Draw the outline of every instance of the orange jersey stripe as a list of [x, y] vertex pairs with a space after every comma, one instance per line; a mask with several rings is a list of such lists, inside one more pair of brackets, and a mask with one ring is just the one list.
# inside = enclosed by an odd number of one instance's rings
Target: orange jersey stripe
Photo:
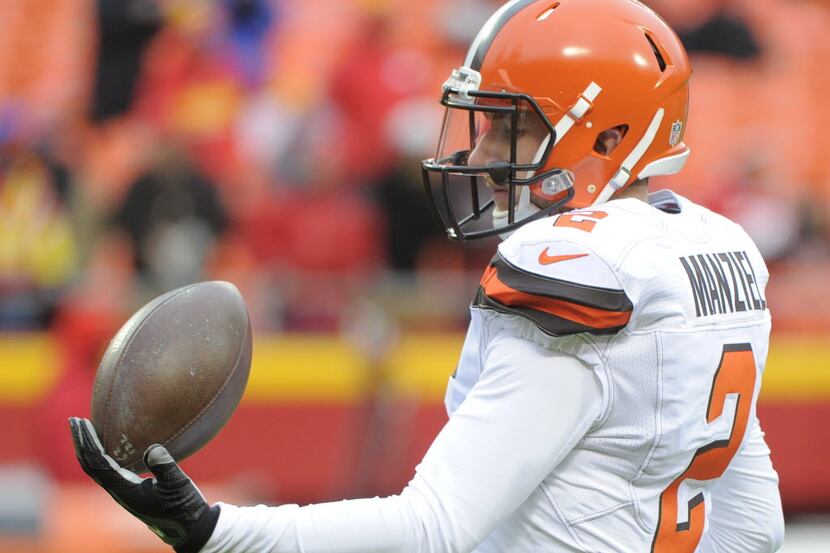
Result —
[[496, 267], [490, 266], [486, 270], [480, 282], [487, 296], [498, 302], [508, 306], [529, 308], [572, 321], [591, 328], [609, 328], [625, 326], [631, 318], [631, 312], [611, 311], [590, 307], [562, 300], [521, 292], [506, 285], [498, 277]]

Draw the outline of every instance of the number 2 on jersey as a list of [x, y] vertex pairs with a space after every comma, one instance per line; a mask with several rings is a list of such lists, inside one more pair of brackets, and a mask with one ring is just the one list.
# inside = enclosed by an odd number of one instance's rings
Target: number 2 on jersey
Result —
[[711, 480], [719, 477], [724, 473], [743, 440], [751, 410], [756, 378], [756, 365], [750, 344], [729, 344], [724, 346], [720, 363], [714, 377], [706, 415], [707, 424], [723, 415], [727, 395], [738, 394], [731, 434], [728, 439], [717, 440], [699, 448], [686, 470], [669, 485], [660, 496], [660, 508], [657, 528], [651, 549], [652, 553], [693, 553], [703, 533], [705, 514], [704, 496], [701, 492], [688, 501], [686, 520], [678, 523], [678, 491], [685, 479], [702, 480]]
[[598, 221], [608, 216], [607, 212], [601, 211], [581, 210], [562, 214], [557, 217], [553, 226], [575, 228], [587, 232], [592, 232]]

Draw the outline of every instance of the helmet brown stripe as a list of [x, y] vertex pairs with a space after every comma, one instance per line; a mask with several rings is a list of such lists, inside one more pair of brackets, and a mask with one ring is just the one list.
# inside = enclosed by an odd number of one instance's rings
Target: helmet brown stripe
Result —
[[490, 17], [474, 40], [468, 52], [464, 65], [477, 71], [481, 68], [485, 57], [496, 36], [508, 21], [516, 14], [538, 0], [514, 0], [504, 5]]

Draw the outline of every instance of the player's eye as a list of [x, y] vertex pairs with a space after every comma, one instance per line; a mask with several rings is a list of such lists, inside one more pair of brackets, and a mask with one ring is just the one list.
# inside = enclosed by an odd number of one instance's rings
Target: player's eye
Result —
[[509, 132], [511, 124], [511, 120], [509, 114], [504, 114], [500, 113], [498, 114], [492, 114], [494, 115], [490, 121], [491, 128], [495, 131], [500, 133], [504, 133]]

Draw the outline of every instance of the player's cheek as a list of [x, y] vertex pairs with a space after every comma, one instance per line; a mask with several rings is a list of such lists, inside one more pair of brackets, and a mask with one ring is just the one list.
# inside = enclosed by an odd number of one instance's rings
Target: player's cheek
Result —
[[[541, 139], [535, 135], [529, 134], [522, 134], [517, 141], [517, 163], [524, 164], [529, 164], [533, 162], [541, 143]], [[532, 176], [533, 172], [529, 171], [518, 172], [518, 178], [528, 178]]]
[[492, 128], [479, 136], [475, 147], [471, 153], [470, 158], [470, 164], [486, 165], [491, 162], [496, 161], [507, 161], [511, 159], [511, 138], [508, 130], [500, 128]]

